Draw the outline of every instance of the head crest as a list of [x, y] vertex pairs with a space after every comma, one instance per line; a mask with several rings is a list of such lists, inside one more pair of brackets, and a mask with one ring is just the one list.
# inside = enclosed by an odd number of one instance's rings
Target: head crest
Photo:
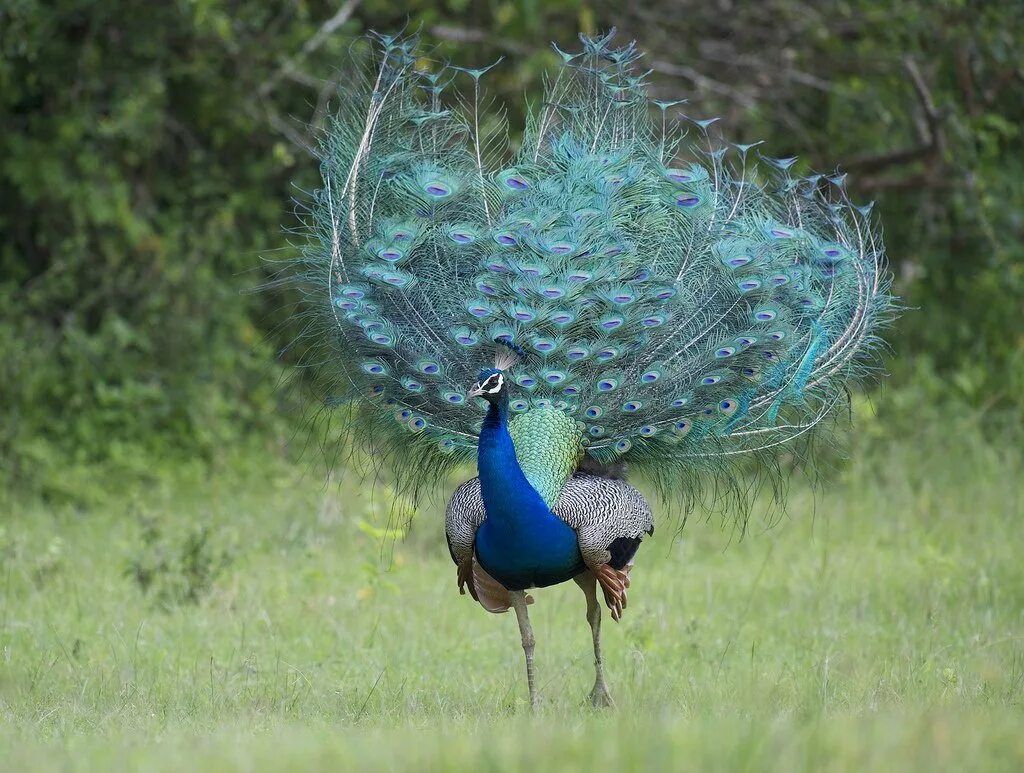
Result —
[[495, 352], [494, 367], [498, 370], [504, 371], [510, 369], [527, 356], [527, 352], [520, 346], [506, 339], [495, 339], [496, 348]]

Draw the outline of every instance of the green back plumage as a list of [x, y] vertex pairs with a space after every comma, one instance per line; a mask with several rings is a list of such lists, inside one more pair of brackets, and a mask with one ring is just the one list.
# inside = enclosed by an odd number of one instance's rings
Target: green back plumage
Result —
[[577, 468], [583, 453], [583, 436], [582, 429], [569, 413], [552, 408], [535, 408], [515, 415], [509, 423], [509, 431], [516, 449], [517, 459], [526, 477], [548, 505], [553, 507], [565, 482]]
[[[751, 455], [770, 466], [775, 449], [820, 427], [844, 403], [847, 382], [870, 371], [879, 327], [894, 314], [883, 250], [867, 209], [848, 203], [840, 176], [791, 176], [792, 159], [755, 158], [753, 147], [715, 142], [706, 131], [711, 122], [680, 118], [677, 103], [649, 101], [634, 45], [614, 49], [609, 37], [585, 38], [580, 53], [559, 52], [563, 63], [528, 122], [520, 150], [508, 160], [501, 113], [482, 114], [480, 86], [487, 69], [417, 71], [416, 39], [377, 38], [375, 64], [346, 95], [323, 141], [323, 188], [315, 194], [308, 222], [309, 242], [298, 270], [314, 321], [308, 334], [323, 346], [318, 371], [334, 397], [352, 401], [357, 434], [388, 450], [410, 483], [430, 482], [442, 467], [472, 458], [482, 413], [465, 392], [491, 358], [494, 339], [512, 340], [530, 354], [511, 371], [513, 413], [555, 412], [572, 420], [587, 454], [602, 462], [622, 460], [657, 483], [692, 500], [705, 492], [746, 494], [736, 462]], [[518, 437], [517, 450], [529, 465], [543, 456]], [[449, 92], [456, 77], [466, 80], [468, 100]]]

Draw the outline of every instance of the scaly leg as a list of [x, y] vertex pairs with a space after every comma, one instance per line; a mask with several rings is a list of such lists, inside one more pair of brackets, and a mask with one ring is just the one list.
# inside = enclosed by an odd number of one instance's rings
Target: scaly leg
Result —
[[523, 591], [510, 591], [512, 605], [515, 610], [521, 635], [522, 646], [525, 654], [531, 709], [536, 710], [539, 704], [539, 700], [536, 689], [533, 662], [535, 639], [529, 619], [527, 607], [527, 594]]
[[590, 695], [591, 704], [596, 708], [614, 707], [614, 703], [604, 679], [603, 666], [600, 637], [601, 611], [596, 592], [597, 578], [593, 572], [587, 571], [574, 578], [586, 596], [587, 606], [586, 618], [591, 627], [595, 661], [595, 683]]

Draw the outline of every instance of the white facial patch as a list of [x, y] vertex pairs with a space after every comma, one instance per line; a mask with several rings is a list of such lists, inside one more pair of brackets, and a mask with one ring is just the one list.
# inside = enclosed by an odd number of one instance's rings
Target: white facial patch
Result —
[[500, 374], [493, 374], [486, 379], [481, 385], [481, 392], [488, 394], [496, 394], [500, 392], [503, 386], [503, 375], [499, 373]]

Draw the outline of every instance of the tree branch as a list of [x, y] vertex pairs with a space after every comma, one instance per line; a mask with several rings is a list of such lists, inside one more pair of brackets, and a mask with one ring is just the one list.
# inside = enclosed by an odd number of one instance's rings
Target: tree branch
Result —
[[284, 77], [294, 71], [297, 63], [315, 51], [343, 24], [349, 19], [362, 0], [347, 0], [330, 19], [324, 22], [314, 35], [306, 42], [297, 54], [284, 61], [261, 85], [258, 91], [261, 96], [266, 96], [277, 84]]
[[660, 60], [650, 62], [651, 69], [655, 71], [666, 75], [685, 78], [694, 84], [698, 89], [703, 88], [722, 95], [749, 111], [758, 105], [756, 99], [738, 89], [709, 77], [688, 66], [674, 64]]
[[275, 109], [264, 103], [264, 108], [267, 119], [271, 126], [293, 144], [315, 158], [321, 158], [312, 138], [299, 131], [280, 115]]
[[499, 38], [493, 38], [484, 30], [472, 28], [459, 27], [443, 24], [435, 24], [430, 29], [431, 35], [441, 40], [457, 43], [484, 43], [498, 49], [509, 53], [521, 55], [531, 52], [531, 47], [509, 39]]
[[888, 176], [863, 177], [856, 180], [856, 188], [863, 190], [877, 191], [886, 190], [902, 190], [943, 189], [952, 187], [954, 181], [948, 180], [936, 179], [926, 172], [922, 172], [904, 177]]
[[[907, 56], [903, 60], [903, 65], [920, 103], [924, 118], [923, 124], [918, 124], [917, 129], [920, 141], [916, 146], [879, 153], [856, 156], [843, 164], [843, 169], [870, 172], [883, 170], [891, 166], [906, 164], [919, 160], [930, 161], [925, 178], [933, 178], [941, 164], [946, 145], [942, 124], [943, 116], [936, 106], [930, 90], [916, 63], [911, 57]], [[896, 180], [887, 181], [883, 178], [873, 180], [874, 187], [895, 187]], [[869, 187], [864, 179], [859, 184], [863, 187]]]

